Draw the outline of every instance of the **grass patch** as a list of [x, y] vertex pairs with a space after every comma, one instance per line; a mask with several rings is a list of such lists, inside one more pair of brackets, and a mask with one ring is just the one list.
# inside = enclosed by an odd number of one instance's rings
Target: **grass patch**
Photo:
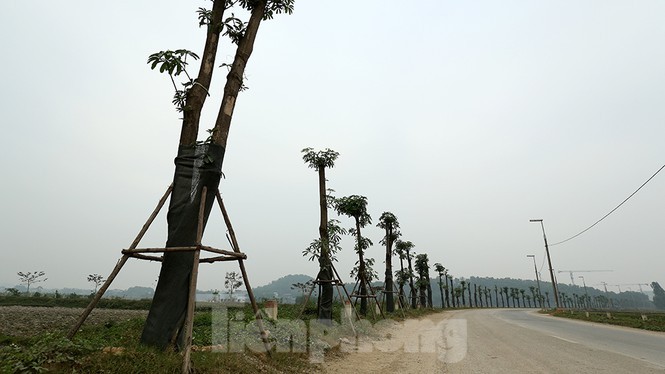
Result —
[[[608, 317], [607, 312], [595, 311], [589, 311], [587, 316], [587, 312], [581, 311], [558, 310], [547, 312], [554, 316], [601, 323], [629, 327], [653, 331], [665, 331], [665, 313], [650, 313], [628, 312], [610, 312], [610, 317]], [[645, 321], [642, 317], [643, 313], [646, 317]]]

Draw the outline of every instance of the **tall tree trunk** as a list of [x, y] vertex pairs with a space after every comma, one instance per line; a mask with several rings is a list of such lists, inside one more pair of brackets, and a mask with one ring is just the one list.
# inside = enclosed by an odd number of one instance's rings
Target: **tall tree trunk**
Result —
[[393, 290], [394, 287], [392, 271], [392, 262], [393, 230], [391, 226], [386, 229], [386, 256], [385, 261], [386, 265], [385, 276], [384, 288], [386, 297], [386, 308], [387, 312], [395, 312], [395, 306]]
[[259, 27], [265, 13], [266, 5], [266, 0], [257, 0], [252, 11], [244, 36], [240, 39], [233, 63], [227, 77], [222, 100], [215, 125], [212, 135], [212, 142], [221, 145], [225, 147], [227, 142], [233, 113], [235, 107], [237, 96], [242, 86], [244, 73], [248, 61], [253, 51], [254, 44]]
[[450, 281], [450, 287], [449, 285], [451, 296], [452, 304], [453, 308], [457, 307], [456, 301], [455, 294], [454, 286], [452, 277], [451, 275], [449, 279]]
[[445, 302], [443, 289], [441, 276], [439, 276], [439, 285], [441, 300], [441, 308], [444, 309], [445, 307]]
[[225, 7], [225, 1], [215, 1], [212, 6], [210, 23], [207, 28], [207, 34], [198, 75], [196, 79], [196, 83], [190, 89], [187, 94], [185, 105], [183, 109], [183, 119], [179, 144], [190, 146], [195, 144], [197, 139], [201, 113], [207, 97], [215, 65], [216, 55], [219, 43], [220, 33], [223, 28], [223, 18]]
[[411, 259], [410, 252], [407, 248], [406, 252], [407, 254], [407, 259], [409, 272], [410, 280], [410, 289], [411, 305], [413, 309], [417, 309], [417, 292], [414, 285], [413, 278], [412, 262]]
[[[211, 17], [212, 22], [207, 33], [204, 53], [196, 83], [189, 92], [184, 110], [182, 127], [171, 198], [167, 216], [168, 226], [168, 235], [166, 247], [192, 246], [196, 245], [196, 240], [199, 205], [203, 187], [207, 187], [208, 194], [204, 206], [203, 228], [205, 228], [215, 197], [215, 192], [218, 188], [222, 165], [235, 99], [240, 89], [245, 67], [251, 54], [258, 29], [266, 8], [266, 0], [259, 0], [254, 7], [245, 33], [239, 42], [234, 61], [224, 89], [224, 95], [220, 109], [221, 116], [217, 120], [213, 133], [212, 144], [196, 145], [200, 116], [214, 68], [225, 3], [221, 1], [214, 2]], [[189, 293], [189, 288], [194, 256], [194, 252], [171, 252], [165, 253], [152, 304], [141, 337], [141, 343], [163, 349], [173, 342], [179, 347], [183, 345], [185, 339], [183, 326]]]
[[445, 280], [446, 284], [445, 291], [445, 295], [446, 307], [449, 308], [450, 308], [451, 304], [450, 303], [449, 292], [449, 288], [447, 284], [447, 279]]
[[469, 284], [467, 289], [469, 298], [469, 306], [472, 307], [473, 307], [472, 303], [471, 292], [471, 284]]
[[433, 308], [433, 304], [432, 291], [431, 282], [428, 276], [427, 291], [427, 307], [429, 308]]
[[474, 303], [476, 307], [478, 307], [478, 303], [477, 290], [477, 286], [478, 285], [474, 284]]
[[329, 233], [327, 228], [328, 222], [326, 188], [325, 168], [320, 166], [318, 167], [319, 186], [320, 208], [320, 221], [319, 230], [321, 246], [321, 252], [319, 258], [320, 271], [317, 278], [321, 281], [321, 292], [319, 295], [319, 303], [318, 318], [321, 320], [332, 320], [332, 307], [334, 294], [332, 281], [333, 277], [332, 263], [330, 255], [330, 244]]
[[367, 315], [368, 304], [367, 299], [367, 287], [366, 269], [364, 259], [364, 251], [362, 247], [362, 237], [361, 235], [359, 219], [356, 216], [355, 220], [356, 224], [356, 238], [358, 247], [359, 263], [359, 267], [358, 276], [360, 285], [361, 305], [360, 310], [360, 314], [364, 316]]
[[425, 283], [421, 280], [417, 283], [419, 283], [419, 287], [420, 305], [421, 308], [426, 308], [427, 306], [427, 287]]
[[[403, 282], [400, 277], [399, 290], [399, 300], [401, 304], [401, 307], [404, 308], [406, 304], [406, 300], [404, 290], [404, 282]], [[404, 268], [403, 259], [401, 255], [400, 258], [400, 268], [401, 272], [399, 273], [403, 274], [404, 272]]]

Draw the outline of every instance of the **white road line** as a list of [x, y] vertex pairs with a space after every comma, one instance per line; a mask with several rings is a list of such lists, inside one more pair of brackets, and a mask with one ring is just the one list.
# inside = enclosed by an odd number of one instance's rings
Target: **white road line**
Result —
[[574, 341], [557, 336], [553, 335], [549, 335], [552, 337], [568, 342], [574, 344], [579, 344], [579, 342]]

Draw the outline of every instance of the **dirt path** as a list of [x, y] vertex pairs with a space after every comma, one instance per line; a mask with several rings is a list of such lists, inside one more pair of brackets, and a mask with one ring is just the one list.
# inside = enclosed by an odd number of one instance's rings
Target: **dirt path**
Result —
[[348, 339], [341, 339], [340, 351], [345, 352], [331, 360], [326, 358], [327, 362], [321, 365], [323, 373], [352, 373], [356, 374], [384, 372], [389, 373], [419, 373], [417, 374], [443, 372], [445, 362], [453, 362], [464, 357], [466, 350], [466, 344], [455, 344], [461, 340], [465, 342], [466, 326], [461, 325], [458, 320], [450, 319], [451, 313], [442, 312], [423, 317], [419, 319], [413, 319], [401, 322], [389, 321], [382, 321], [373, 326], [371, 337], [365, 337], [355, 341]]

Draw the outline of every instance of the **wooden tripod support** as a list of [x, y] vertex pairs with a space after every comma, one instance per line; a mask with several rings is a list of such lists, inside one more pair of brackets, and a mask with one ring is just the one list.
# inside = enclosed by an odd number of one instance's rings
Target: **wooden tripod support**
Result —
[[[351, 293], [351, 297], [355, 298], [355, 301], [353, 305], [354, 310], [356, 309], [356, 305], [359, 299], [367, 298], [368, 299], [374, 299], [376, 307], [379, 309], [379, 313], [380, 313], [383, 319], [385, 316], [373, 288], [369, 282], [368, 282], [363, 274], [359, 278], [356, 283]], [[365, 289], [369, 290], [369, 294], [363, 295], [355, 293], [358, 286], [365, 284]], [[376, 313], [373, 309], [371, 313]]]
[[385, 290], [385, 282], [384, 284], [384, 288], [381, 292], [380, 302], [382, 306], [383, 305], [385, 298], [385, 294], [390, 293], [394, 295], [397, 294], [397, 304], [402, 315], [404, 317], [406, 316], [404, 312], [404, 306], [402, 302], [401, 298], [399, 295], [399, 291], [396, 287], [394, 283], [393, 284], [393, 290], [389, 291]]
[[[337, 290], [340, 300], [348, 300], [351, 304], [351, 297], [348, 293], [336, 269], [332, 263], [330, 265], [334, 272], [335, 278], [329, 281], [320, 280], [318, 275], [314, 282], [319, 288], [319, 296], [321, 293], [321, 285], [324, 283], [331, 283]], [[299, 317], [300, 318], [304, 312], [308, 302], [313, 292], [314, 287], [312, 287], [303, 302], [302, 310], [301, 311]], [[356, 333], [351, 316], [349, 315], [349, 321], [354, 334], [355, 336]], [[360, 317], [354, 307], [353, 309], [358, 320], [361, 318]], [[346, 297], [345, 299], [340, 291], [340, 287], [344, 292]], [[346, 313], [343, 310], [342, 314]]]
[[[97, 292], [72, 329], [68, 332], [68, 339], [73, 338], [129, 258], [133, 257], [138, 259], [162, 262], [164, 257], [145, 254], [188, 251], [194, 251], [194, 262], [190, 279], [189, 296], [184, 324], [185, 332], [185, 344], [183, 354], [183, 360], [182, 373], [189, 373], [191, 369], [191, 356], [193, 325], [198, 268], [200, 263], [212, 263], [220, 261], [238, 261], [244, 282], [255, 316], [260, 333], [266, 351], [270, 356], [270, 348], [266, 331], [263, 326], [262, 316], [251, 288], [244, 263], [247, 258], [246, 254], [241, 252], [232, 226], [219, 191], [215, 191], [216, 199], [221, 210], [227, 229], [227, 236], [231, 244], [233, 251], [224, 250], [202, 245], [204, 209], [207, 193], [207, 188], [203, 187], [199, 209], [196, 245], [188, 247], [151, 248], [136, 248], [151, 225], [173, 190], [173, 186], [171, 184], [129, 248], [121, 250], [122, 256], [107, 279]], [[200, 259], [201, 251], [213, 253], [218, 256]]]

